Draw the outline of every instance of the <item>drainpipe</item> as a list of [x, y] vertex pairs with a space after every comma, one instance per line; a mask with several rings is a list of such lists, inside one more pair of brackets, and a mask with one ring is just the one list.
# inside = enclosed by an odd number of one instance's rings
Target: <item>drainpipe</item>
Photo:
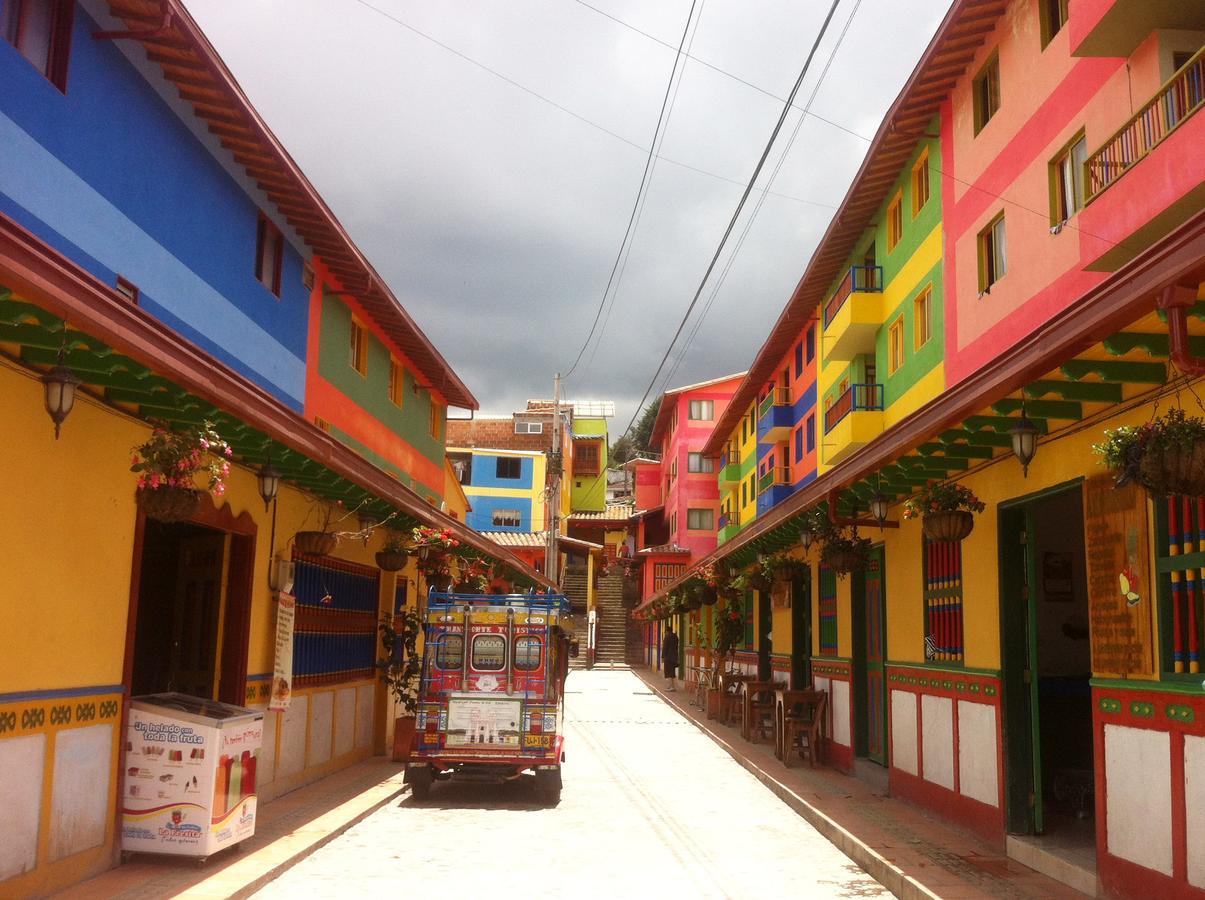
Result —
[[152, 28], [137, 30], [96, 31], [92, 34], [93, 40], [115, 40], [120, 39], [153, 40], [171, 35], [173, 31], [173, 24], [174, 12], [172, 0], [163, 0], [161, 23]]
[[1182, 373], [1189, 376], [1198, 376], [1205, 375], [1205, 358], [1195, 356], [1191, 353], [1187, 322], [1187, 311], [1195, 304], [1198, 290], [1196, 285], [1172, 284], [1163, 289], [1158, 298], [1158, 308], [1166, 313], [1169, 338], [1170, 358], [1177, 369]]

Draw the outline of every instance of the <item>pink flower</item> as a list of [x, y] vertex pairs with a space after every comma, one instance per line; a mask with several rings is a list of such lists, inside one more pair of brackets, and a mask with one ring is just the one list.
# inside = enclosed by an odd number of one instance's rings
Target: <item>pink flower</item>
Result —
[[150, 476], [150, 488], [155, 489], [159, 487], [161, 481], [159, 473], [152, 473]]
[[228, 475], [230, 470], [230, 464], [227, 462], [223, 462], [221, 467], [222, 475]]
[[146, 477], [140, 475], [138, 479], [137, 485], [139, 489], [145, 489], [147, 485]]
[[227, 458], [232, 458], [233, 452], [232, 454], [232, 449], [230, 446], [226, 446], [224, 453]]
[[225, 490], [225, 484], [219, 483], [213, 487], [213, 492], [215, 496], [220, 496], [224, 494]]
[[205, 438], [201, 438], [199, 442], [201, 448], [208, 450], [210, 447], [209, 441]]

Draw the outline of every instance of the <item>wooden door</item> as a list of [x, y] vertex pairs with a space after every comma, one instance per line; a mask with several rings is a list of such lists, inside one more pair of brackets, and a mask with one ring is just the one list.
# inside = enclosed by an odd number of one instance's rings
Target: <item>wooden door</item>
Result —
[[810, 570], [803, 575], [794, 579], [791, 588], [791, 622], [792, 626], [791, 645], [792, 649], [791, 670], [791, 688], [796, 689], [811, 688], [810, 658], [812, 649], [811, 628], [811, 578]]
[[866, 719], [866, 756], [882, 765], [887, 765], [887, 695], [885, 670], [886, 654], [885, 598], [884, 583], [884, 552], [881, 546], [871, 550], [864, 581], [865, 665], [866, 691], [865, 715]]
[[217, 639], [221, 607], [224, 549], [227, 535], [216, 533], [182, 538], [179, 545], [179, 564], [169, 649], [169, 689], [198, 697], [214, 698], [217, 661]]

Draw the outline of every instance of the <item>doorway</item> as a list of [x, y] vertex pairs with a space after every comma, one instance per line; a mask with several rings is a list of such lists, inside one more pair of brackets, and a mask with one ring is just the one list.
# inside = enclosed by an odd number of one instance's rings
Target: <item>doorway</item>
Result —
[[885, 671], [886, 647], [884, 547], [880, 545], [871, 549], [865, 570], [852, 576], [852, 623], [854, 636], [853, 683], [855, 718], [855, 754], [886, 768], [887, 762], [887, 704]]
[[771, 591], [767, 590], [760, 590], [756, 592], [757, 602], [757, 675], [759, 681], [772, 681], [772, 630], [773, 620]]
[[136, 539], [125, 681], [132, 696], [172, 691], [239, 705], [244, 705], [251, 602], [254, 534], [231, 532], [219, 526], [218, 515], [204, 513], [192, 522], [166, 523], [141, 518]]
[[1082, 487], [1077, 481], [1000, 508], [1001, 609], [1007, 827], [1011, 834], [1041, 836], [1041, 847], [1086, 868], [1095, 868], [1094, 757], [1090, 680], [1091, 668]]
[[802, 575], [796, 576], [791, 585], [791, 688], [796, 689], [810, 689], [812, 685], [810, 660], [812, 647], [811, 628], [811, 576], [809, 567]]

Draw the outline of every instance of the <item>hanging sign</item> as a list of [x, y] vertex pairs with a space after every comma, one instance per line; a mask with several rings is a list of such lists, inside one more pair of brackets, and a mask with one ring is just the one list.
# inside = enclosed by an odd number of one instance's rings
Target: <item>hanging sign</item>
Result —
[[1112, 475], [1102, 475], [1086, 479], [1084, 485], [1085, 533], [1092, 669], [1097, 676], [1150, 676], [1154, 674], [1153, 588], [1149, 560], [1147, 499], [1144, 491], [1134, 484], [1116, 489]]
[[294, 596], [283, 592], [277, 593], [275, 655], [271, 694], [268, 709], [276, 711], [282, 711], [288, 708], [291, 700], [293, 673], [293, 653], [296, 600]]

